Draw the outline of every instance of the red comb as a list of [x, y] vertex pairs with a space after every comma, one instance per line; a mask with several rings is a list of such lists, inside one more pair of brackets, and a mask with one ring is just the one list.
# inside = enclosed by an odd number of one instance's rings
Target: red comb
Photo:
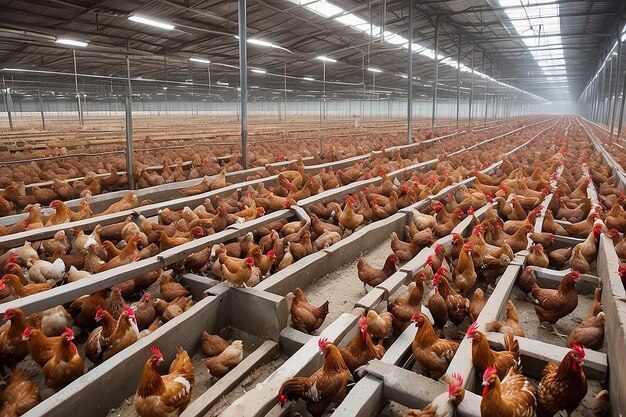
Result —
[[153, 354], [154, 355], [161, 359], [163, 358], [163, 356], [160, 350], [155, 346], [153, 346], [152, 348], [151, 346], [151, 351]]

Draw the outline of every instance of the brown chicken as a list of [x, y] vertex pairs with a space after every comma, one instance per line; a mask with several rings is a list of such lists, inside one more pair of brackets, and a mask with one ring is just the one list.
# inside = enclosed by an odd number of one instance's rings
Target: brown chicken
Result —
[[429, 319], [423, 313], [416, 313], [411, 320], [418, 329], [412, 344], [412, 350], [414, 358], [431, 377], [438, 380], [446, 371], [459, 346], [458, 342], [447, 339], [440, 339], [436, 334]]
[[500, 380], [497, 369], [490, 366], [483, 372], [483, 381], [482, 385], [484, 386], [480, 408], [481, 412], [481, 417], [533, 417], [535, 414], [536, 397], [534, 388], [527, 378], [513, 368], [509, 369], [504, 379]]
[[504, 342], [504, 346], [505, 350], [500, 352], [493, 351], [490, 347], [489, 342], [484, 334], [478, 330], [478, 323], [474, 322], [469, 328], [467, 332], [467, 337], [472, 340], [472, 361], [478, 372], [484, 372], [489, 366], [493, 366], [497, 369], [498, 375], [504, 377], [510, 368], [518, 366], [519, 354], [519, 344], [514, 338], [512, 334], [505, 335]]
[[221, 377], [225, 375], [243, 360], [243, 344], [241, 340], [235, 340], [234, 342], [218, 355], [204, 360], [204, 363], [208, 370], [210, 375], [214, 377]]
[[546, 365], [543, 371], [541, 380], [537, 390], [537, 417], [551, 417], [561, 410], [565, 410], [570, 417], [574, 410], [576, 410], [586, 395], [588, 390], [586, 375], [582, 367], [583, 361], [585, 357], [585, 352], [583, 347], [574, 343], [571, 350], [567, 353], [559, 365], [551, 362]]
[[302, 290], [298, 287], [295, 287], [293, 294], [293, 298], [290, 310], [293, 327], [296, 329], [309, 334], [318, 329], [323, 323], [329, 311], [329, 302], [327, 301], [318, 307], [312, 306], [307, 300]]
[[375, 287], [383, 282], [396, 272], [396, 265], [399, 261], [398, 257], [394, 254], [389, 255], [386, 259], [382, 269], [375, 268], [369, 265], [361, 253], [358, 259], [357, 265], [358, 277], [363, 283], [365, 289], [367, 285]]
[[170, 302], [177, 298], [182, 297], [186, 297], [190, 295], [189, 291], [180, 284], [173, 279], [171, 271], [161, 273], [157, 281], [161, 298], [168, 302]]
[[347, 382], [352, 380], [352, 375], [345, 363], [338, 348], [326, 339], [319, 339], [318, 344], [321, 352], [325, 357], [325, 362], [323, 366], [309, 377], [298, 376], [290, 378], [282, 384], [278, 394], [279, 403], [282, 409], [288, 400], [303, 399], [307, 404], [307, 411], [314, 417], [321, 417], [331, 404], [339, 404], [345, 398]]
[[466, 295], [476, 282], [477, 275], [474, 267], [474, 263], [471, 255], [474, 247], [474, 242], [469, 242], [464, 244], [464, 245], [459, 256], [458, 262], [453, 272], [453, 278], [462, 295]]
[[105, 310], [98, 310], [95, 316], [95, 320], [102, 325], [93, 330], [89, 335], [85, 345], [85, 355], [95, 365], [102, 363], [105, 350], [109, 347], [108, 340], [115, 329], [117, 324], [116, 320]]
[[446, 304], [448, 311], [448, 316], [450, 321], [458, 327], [465, 319], [469, 305], [469, 300], [459, 294], [451, 287], [447, 278], [438, 271], [433, 279], [433, 285], [438, 287], [439, 292], [446, 302]]
[[426, 307], [428, 308], [434, 321], [434, 327], [442, 331], [445, 325], [448, 321], [448, 312], [445, 300], [443, 298], [439, 292], [438, 287], [434, 287], [434, 291], [428, 300]]
[[23, 285], [19, 277], [15, 275], [11, 274], [6, 274], [2, 277], [2, 281], [0, 284], [1, 287], [6, 287], [10, 294], [13, 294], [19, 297], [25, 297], [42, 292], [46, 291], [53, 287], [55, 283], [49, 283], [31, 284]]
[[[425, 238], [419, 239], [412, 239], [410, 243], [407, 243], [399, 239], [395, 231], [391, 235], [391, 248], [400, 261], [406, 262], [415, 257], [420, 250], [426, 246], [430, 245], [434, 240], [434, 239], [431, 233], [427, 233]], [[425, 231], [429, 231], [431, 229], [425, 229]]]
[[575, 328], [571, 331], [569, 338], [569, 344], [571, 347], [574, 342], [584, 347], [591, 349], [597, 349], [602, 346], [604, 338], [604, 324], [606, 320], [605, 312], [600, 311], [597, 315], [593, 315], [585, 319]]
[[411, 282], [408, 287], [408, 298], [399, 297], [392, 301], [388, 306], [388, 311], [392, 313], [393, 317], [393, 326], [398, 332], [402, 332], [409, 325], [414, 314], [421, 312], [421, 308], [424, 290], [423, 281], [419, 280], [416, 282]]
[[367, 325], [368, 331], [372, 337], [379, 340], [384, 339], [390, 336], [392, 332], [393, 319], [393, 315], [391, 313], [387, 312], [378, 313], [374, 310], [369, 310], [367, 314]]
[[358, 330], [351, 342], [344, 348], [340, 349], [340, 353], [343, 358], [346, 365], [350, 371], [354, 372], [358, 368], [366, 364], [373, 359], [381, 359], [385, 352], [385, 349], [382, 344], [382, 338], [377, 345], [374, 345], [368, 333], [367, 317], [364, 315], [359, 319]]
[[474, 293], [470, 302], [468, 312], [470, 318], [474, 323], [480, 314], [486, 303], [486, 301], [484, 297], [484, 293], [481, 288], [477, 288]]
[[27, 326], [23, 333], [22, 340], [26, 343], [30, 355], [35, 362], [41, 367], [45, 366], [48, 361], [53, 357], [54, 350], [59, 340], [60, 336], [48, 338], [41, 330]]
[[195, 380], [195, 375], [193, 365], [189, 356], [183, 348], [179, 347], [176, 357], [170, 366], [168, 374], [161, 376], [158, 371], [158, 367], [163, 361], [163, 356], [157, 348], [152, 347], [152, 354], [144, 366], [139, 384], [137, 388], [134, 400], [134, 409], [140, 417], [162, 417], [178, 415], [185, 409], [191, 400], [192, 391]]
[[134, 235], [127, 244], [116, 257], [115, 257], [99, 267], [98, 272], [102, 272], [137, 261], [140, 259], [138, 250], [137, 245], [140, 240], [139, 235]]
[[5, 417], [12, 417], [24, 414], [37, 405], [41, 400], [39, 389], [28, 377], [26, 373], [18, 368], [11, 370], [11, 376], [9, 381], [2, 393], [2, 408], [0, 411], [0, 416]]
[[507, 300], [507, 309], [506, 313], [507, 321], [494, 321], [487, 323], [486, 328], [487, 331], [492, 331], [501, 333], [506, 335], [509, 334], [516, 336], [523, 337], [527, 337], [522, 327], [519, 322], [518, 314], [514, 304], [511, 300]]
[[72, 340], [74, 339], [74, 333], [71, 329], [66, 328], [65, 332], [61, 335], [54, 349], [53, 356], [43, 367], [43, 371], [46, 385], [51, 388], [57, 391], [64, 387], [84, 374], [84, 362]]
[[225, 349], [229, 347], [229, 343], [218, 335], [210, 334], [204, 330], [201, 336], [201, 349], [203, 353], [210, 357], [216, 356], [222, 353]]
[[547, 268], [549, 264], [549, 259], [543, 250], [543, 246], [540, 244], [536, 244], [529, 255], [527, 257], [527, 264], [531, 266], [535, 266], [543, 268]]
[[109, 337], [103, 339], [103, 345], [104, 351], [103, 356], [103, 360], [106, 360], [118, 353], [138, 340], [139, 332], [135, 319], [134, 311], [129, 307], [125, 307], [123, 312], [120, 316], [113, 331]]
[[532, 289], [534, 308], [542, 327], [543, 327], [543, 322], [547, 322], [551, 324], [553, 331], [556, 335], [564, 338], [567, 336], [558, 332], [556, 326], [556, 322], [561, 318], [566, 316], [575, 310], [578, 304], [578, 295], [576, 291], [575, 284], [580, 278], [580, 272], [573, 270], [562, 278], [559, 288], [557, 290], [547, 289], [542, 289], [535, 283]]
[[8, 308], [3, 315], [3, 321], [6, 322], [10, 320], [9, 324], [0, 327], [0, 366], [4, 366], [12, 368], [25, 358], [28, 353], [27, 345], [22, 340], [23, 333], [27, 325], [25, 316], [21, 309], [17, 308]]
[[573, 250], [572, 246], [571, 247], [563, 248], [553, 250], [548, 254], [549, 262], [549, 266], [550, 266], [556, 269], [561, 269], [565, 267], [569, 261], [571, 257]]

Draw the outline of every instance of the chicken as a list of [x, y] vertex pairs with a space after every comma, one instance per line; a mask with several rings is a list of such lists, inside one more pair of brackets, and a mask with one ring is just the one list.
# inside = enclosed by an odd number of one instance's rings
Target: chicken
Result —
[[51, 283], [31, 284], [23, 285], [19, 277], [13, 274], [5, 274], [2, 279], [1, 286], [5, 286], [11, 293], [16, 295], [19, 297], [25, 297], [42, 292], [48, 290], [55, 285]]
[[103, 356], [103, 360], [106, 360], [132, 344], [138, 340], [139, 332], [135, 319], [134, 311], [129, 307], [125, 307], [124, 311], [118, 318], [115, 328], [109, 337], [104, 339], [103, 344], [104, 351]]
[[429, 319], [423, 313], [415, 313], [411, 319], [417, 328], [417, 332], [412, 343], [412, 350], [414, 358], [431, 377], [438, 380], [446, 371], [459, 346], [458, 342], [447, 339], [440, 339], [436, 334]]
[[358, 214], [353, 211], [354, 199], [350, 196], [346, 197], [346, 201], [344, 209], [339, 216], [338, 219], [340, 226], [348, 230], [352, 230], [356, 229], [359, 225], [363, 223], [364, 219], [363, 215]]
[[152, 347], [152, 354], [144, 366], [139, 384], [137, 388], [134, 400], [134, 409], [140, 417], [166, 417], [180, 415], [190, 402], [195, 378], [194, 369], [190, 357], [182, 347], [178, 347], [178, 353], [170, 366], [168, 375], [161, 376], [158, 371], [158, 367], [163, 361], [163, 356], [157, 347]]
[[104, 211], [100, 214], [103, 215], [110, 214], [132, 209], [138, 206], [139, 202], [137, 197], [134, 193], [129, 191], [121, 200], [117, 202], [112, 204]]
[[573, 250], [572, 246], [571, 247], [563, 248], [553, 250], [548, 254], [549, 262], [549, 266], [550, 266], [556, 269], [561, 269], [565, 267], [569, 261], [571, 257]]
[[535, 266], [543, 268], [547, 268], [549, 264], [549, 259], [543, 250], [542, 244], [536, 244], [529, 255], [527, 257], [527, 265]]
[[468, 311], [470, 319], [474, 322], [477, 320], [480, 313], [484, 307], [486, 303], [482, 289], [477, 288], [474, 293], [470, 302]]
[[74, 339], [74, 332], [67, 327], [64, 332], [60, 337], [54, 349], [52, 358], [43, 366], [43, 371], [46, 385], [54, 390], [58, 391], [79, 377], [83, 375], [84, 369], [84, 362], [72, 340]]
[[293, 327], [296, 329], [309, 334], [318, 329], [323, 323], [329, 311], [329, 302], [327, 301], [317, 308], [309, 304], [302, 290], [298, 286], [294, 290], [290, 310]]
[[12, 368], [20, 362], [28, 353], [28, 349], [26, 345], [22, 340], [23, 333], [27, 325], [25, 316], [21, 309], [17, 308], [10, 308], [5, 311], [3, 318], [4, 322], [10, 321], [8, 325], [3, 325], [0, 329], [0, 367], [6, 366]]
[[617, 203], [612, 206], [609, 212], [605, 216], [605, 223], [608, 229], [612, 229], [613, 228], [617, 230], [622, 233], [626, 233], [626, 211], [623, 206]]
[[576, 245], [573, 250], [571, 257], [569, 260], [569, 266], [574, 270], [576, 270], [582, 274], [588, 274], [591, 268], [589, 262], [587, 261], [582, 253], [582, 248], [580, 245]]
[[363, 283], [365, 289], [367, 284], [372, 287], [375, 287], [383, 282], [396, 272], [396, 265], [399, 261], [398, 257], [394, 254], [389, 255], [386, 259], [382, 269], [375, 268], [369, 265], [361, 253], [358, 259], [357, 265], [358, 277]]
[[441, 379], [448, 384], [448, 393], [444, 393], [439, 395], [430, 403], [420, 410], [412, 409], [408, 409], [403, 415], [403, 417], [452, 417], [456, 416], [456, 407], [463, 401], [465, 394], [465, 390], [463, 387], [463, 379], [460, 375], [453, 373], [450, 378], [446, 375]]
[[205, 176], [200, 182], [192, 186], [179, 190], [180, 194], [184, 197], [186, 197], [207, 192], [209, 190], [209, 186], [208, 177]]
[[530, 294], [534, 286], [537, 282], [534, 270], [530, 267], [526, 267], [522, 272], [517, 279], [516, 283], [519, 289], [523, 291], [526, 295]]
[[453, 290], [445, 276], [437, 272], [433, 279], [433, 286], [438, 287], [438, 291], [445, 300], [448, 311], [448, 316], [450, 321], [458, 327], [465, 319], [469, 305], [469, 300], [468, 300], [460, 294]]
[[358, 368], [366, 364], [373, 359], [381, 359], [385, 352], [385, 349], [382, 344], [382, 338], [377, 345], [374, 345], [367, 331], [367, 318], [364, 314], [359, 320], [358, 326], [358, 330], [351, 342], [344, 348], [340, 349], [340, 353], [343, 358], [346, 365], [350, 371], [354, 372]]
[[61, 335], [66, 327], [71, 327], [72, 323], [72, 317], [62, 305], [43, 311], [41, 319], [41, 329], [47, 337]]
[[474, 246], [474, 242], [469, 242], [464, 244], [460, 254], [458, 262], [453, 272], [453, 278], [455, 283], [464, 296], [474, 285], [476, 281], [477, 275], [475, 271], [474, 264], [472, 257], [472, 253]]
[[243, 344], [241, 340], [235, 340], [234, 342], [218, 355], [204, 360], [204, 364], [207, 368], [211, 376], [220, 378], [225, 375], [243, 360]]
[[145, 329], [149, 327], [152, 322], [157, 318], [157, 314], [154, 305], [151, 294], [149, 292], [145, 292], [137, 303], [131, 306], [135, 313], [135, 318], [137, 322], [137, 326], [140, 331]]
[[542, 327], [543, 327], [543, 322], [547, 322], [551, 324], [553, 331], [557, 336], [566, 337], [565, 335], [559, 333], [555, 324], [561, 318], [566, 316], [575, 310], [578, 304], [578, 295], [576, 291], [575, 284], [580, 278], [580, 272], [573, 270], [562, 279], [558, 290], [546, 289], [542, 289], [535, 283], [532, 289], [534, 308]]
[[108, 341], [116, 327], [117, 323], [115, 319], [105, 310], [97, 310], [95, 317], [95, 321], [101, 324], [101, 325], [93, 330], [89, 335], [85, 345], [85, 355], [95, 365], [102, 363], [105, 350], [110, 346]]
[[570, 333], [569, 340], [569, 345], [572, 346], [574, 342], [584, 347], [591, 349], [597, 349], [602, 346], [604, 338], [604, 322], [607, 320], [604, 312], [600, 311], [597, 315], [586, 318]]
[[159, 286], [159, 291], [161, 295], [161, 298], [168, 302], [170, 302], [180, 297], [186, 297], [190, 295], [189, 291], [185, 288], [179, 283], [173, 280], [171, 272], [163, 272], [158, 279], [157, 282]]
[[51, 255], [60, 250], [63, 254], [67, 254], [71, 249], [71, 245], [67, 239], [65, 231], [61, 230], [54, 234], [53, 239], [43, 241], [42, 245], [47, 255]]
[[36, 283], [51, 283], [58, 284], [62, 282], [65, 277], [65, 264], [62, 259], [58, 259], [52, 263], [44, 260], [38, 260], [32, 263], [32, 265], [29, 269], [28, 273], [31, 280]]
[[290, 378], [282, 384], [278, 394], [278, 399], [281, 409], [288, 400], [303, 399], [307, 404], [307, 411], [314, 417], [321, 417], [332, 403], [338, 404], [345, 398], [347, 382], [352, 380], [352, 376], [336, 346], [325, 339], [319, 339], [318, 344], [321, 352], [325, 357], [324, 366], [308, 377], [298, 376]]
[[116, 287], [112, 288], [110, 296], [108, 302], [107, 301], [108, 307], [108, 311], [116, 321], [124, 311], [127, 306], [126, 302], [123, 297], [120, 288], [116, 286]]
[[93, 329], [99, 326], [95, 318], [98, 310], [107, 310], [108, 306], [102, 290], [101, 292], [97, 292], [90, 295], [85, 295], [78, 298], [71, 303], [68, 311], [73, 315], [75, 325], [81, 328], [88, 329]]
[[224, 254], [222, 255], [226, 257], [223, 262], [220, 255], [221, 272], [224, 277], [231, 285], [236, 287], [241, 286], [246, 286], [246, 282], [250, 279], [255, 265], [253, 258], [249, 257], [242, 260], [231, 258]]
[[379, 340], [384, 339], [390, 336], [392, 331], [393, 318], [392, 314], [388, 312], [384, 312], [378, 313], [374, 310], [369, 310], [367, 314], [367, 325], [368, 331], [372, 337]]
[[432, 294], [428, 299], [426, 307], [428, 308], [434, 321], [434, 327], [443, 331], [444, 326], [448, 321], [448, 312], [445, 300], [443, 298], [439, 292], [438, 287], [434, 287], [434, 290]]
[[41, 367], [45, 366], [46, 364], [53, 356], [55, 348], [61, 336], [53, 337], [47, 337], [41, 330], [27, 326], [23, 332], [22, 339], [25, 343], [28, 349], [28, 351], [33, 360]]
[[133, 235], [130, 240], [121, 252], [116, 256], [100, 266], [97, 272], [102, 272], [137, 261], [140, 259], [138, 250], [137, 245], [140, 240], [139, 235]]
[[535, 243], [539, 243], [543, 245], [543, 247], [547, 248], [551, 247], [554, 243], [554, 234], [550, 233], [542, 232], [534, 232], [529, 235], [530, 239]]
[[545, 214], [542, 230], [546, 232], [551, 233], [557, 235], [565, 236], [569, 236], [569, 235], [566, 229], [555, 221], [551, 210], [547, 210]]
[[504, 379], [500, 380], [497, 370], [493, 367], [488, 367], [483, 374], [483, 381], [482, 385], [484, 386], [480, 408], [481, 412], [481, 417], [533, 417], [535, 414], [536, 396], [534, 387], [521, 373], [517, 373], [513, 367], [509, 369]]
[[39, 389], [28, 377], [26, 373], [18, 368], [11, 370], [11, 376], [9, 381], [2, 393], [2, 408], [0, 411], [0, 416], [5, 417], [10, 417], [23, 415], [38, 404], [41, 400]]
[[492, 366], [497, 369], [498, 376], [504, 377], [507, 373], [509, 368], [517, 366], [519, 358], [519, 344], [514, 338], [512, 334], [505, 335], [504, 342], [504, 346], [505, 350], [500, 352], [493, 351], [489, 346], [489, 342], [484, 334], [478, 330], [478, 323], [474, 322], [469, 328], [467, 332], [467, 338], [472, 340], [472, 361], [478, 372], [484, 372], [488, 367]]
[[582, 366], [585, 355], [584, 347], [574, 343], [571, 349], [565, 356], [559, 365], [552, 362], [548, 363], [545, 367], [542, 374], [542, 378], [537, 389], [537, 417], [551, 417], [561, 410], [565, 410], [570, 417], [574, 410], [576, 410], [587, 393], [588, 389], [586, 376]]
[[487, 331], [492, 331], [501, 333], [506, 335], [509, 334], [516, 336], [522, 337], [526, 337], [525, 332], [519, 322], [518, 314], [514, 304], [511, 300], [507, 300], [507, 309], [506, 313], [507, 321], [494, 321], [487, 323], [486, 328]]
[[186, 270], [197, 273], [204, 273], [209, 267], [209, 262], [212, 250], [212, 247], [207, 247], [202, 250], [193, 254], [189, 255], [185, 260], [183, 265]]
[[203, 353], [210, 357], [214, 357], [220, 354], [230, 346], [228, 342], [219, 336], [217, 335], [212, 335], [205, 331], [201, 334], [201, 349]]
[[408, 298], [399, 297], [392, 301], [388, 306], [388, 311], [392, 313], [393, 317], [393, 326], [397, 331], [402, 332], [409, 325], [414, 314], [421, 312], [421, 308], [424, 290], [423, 285], [423, 281], [419, 281], [419, 284], [415, 282], [411, 282], [408, 287]]
[[54, 200], [50, 202], [50, 208], [55, 209], [55, 213], [48, 219], [45, 225], [46, 227], [49, 226], [67, 223], [71, 221], [72, 212], [66, 204], [59, 200]]

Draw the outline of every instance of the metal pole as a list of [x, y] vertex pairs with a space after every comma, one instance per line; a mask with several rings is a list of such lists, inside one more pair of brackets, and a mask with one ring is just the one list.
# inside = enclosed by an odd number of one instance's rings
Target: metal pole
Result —
[[287, 120], [287, 65], [285, 62], [284, 67], [284, 98], [285, 102], [284, 115], [284, 120], [286, 124]]
[[77, 72], [77, 65], [76, 60], [75, 49], [72, 49], [73, 57], [74, 70], [75, 82], [75, 91], [77, 102], [77, 107], [79, 119], [80, 126], [84, 126], [81, 104], [81, 102], [78, 89]]
[[164, 99], [165, 113], [167, 116], [168, 112], [168, 108], [167, 89], [168, 89], [167, 84], [167, 51], [165, 51], [164, 54], [164, 80], [166, 84], [167, 85], [163, 88], [164, 92]]
[[471, 73], [471, 85], [470, 89], [469, 108], [468, 125], [469, 123], [468, 129], [472, 130], [471, 129], [472, 117], [472, 108], [474, 92], [474, 72], [475, 46], [474, 42], [472, 42], [472, 46]]
[[439, 64], [438, 55], [439, 47], [438, 43], [439, 33], [439, 18], [437, 18], [435, 22], [435, 59], [433, 90], [432, 118], [431, 123], [431, 132], [434, 138], [435, 134], [435, 125], [437, 105], [437, 95], [438, 73], [438, 62]]
[[211, 79], [210, 64], [207, 64], [208, 80], [208, 92], [210, 96], [211, 94]]
[[408, 41], [408, 59], [407, 78], [408, 82], [407, 89], [408, 94], [407, 99], [407, 130], [408, 144], [412, 144], [412, 112], [413, 90], [413, 69], [412, 54], [413, 32], [413, 13], [412, 0], [408, 0], [409, 8], [409, 18]]
[[461, 35], [459, 34], [458, 56], [457, 57], [457, 89], [456, 112], [456, 128], [458, 131], [459, 127], [459, 123], [460, 101], [460, 75], [461, 53]]
[[326, 117], [325, 107], [326, 95], [326, 61], [323, 61], [323, 91], [322, 102], [321, 102], [323, 118], [325, 119]]
[[626, 72], [625, 70], [623, 88], [621, 102], [619, 114], [619, 119], [617, 133], [617, 139], [619, 139], [621, 135], [624, 115], [624, 110], [626, 98]]
[[40, 111], [42, 124], [42, 130], [46, 130], [45, 124], [44, 111], [43, 100], [40, 93], [40, 91], [38, 88], [38, 98], [40, 107]]
[[10, 88], [6, 86], [4, 97], [5, 105], [7, 112], [10, 130], [14, 132], [14, 128], [12, 116], [12, 100], [10, 94]]
[[372, 72], [373, 80], [372, 88], [372, 92], [370, 96], [370, 118], [372, 118], [372, 114], [373, 110], [372, 111], [373, 103], [373, 99], [375, 92], [375, 74], [376, 73]]
[[[622, 43], [621, 39], [622, 37], [618, 30], [617, 51], [617, 61], [614, 92], [614, 96], [612, 109], [611, 120], [611, 137], [614, 133], [616, 110], [617, 106], [619, 83], [619, 79], [621, 62], [621, 55]], [[617, 26], [621, 28], [621, 25]]]
[[126, 59], [127, 73], [128, 93], [126, 101], [126, 161], [127, 165], [126, 170], [129, 188], [133, 191], [135, 188], [135, 181], [133, 168], [134, 166], [133, 142], [132, 135], [133, 130], [132, 123], [132, 94], [131, 77], [129, 56], [127, 54]]
[[[488, 110], [488, 94], [487, 96], [488, 88], [489, 83], [485, 83], [485, 106], [484, 123], [484, 127], [486, 127]], [[490, 68], [489, 77], [493, 77], [493, 62], [494, 61], [490, 60]], [[484, 60], [483, 62], [483, 69], [484, 67]], [[494, 99], [495, 101], [495, 97], [494, 95]]]
[[600, 123], [602, 119], [605, 99], [605, 86], [606, 72], [607, 66], [605, 65], [604, 64], [602, 73], [602, 77], [599, 100], [598, 101], [598, 110], [596, 123]]
[[247, 26], [247, 0], [238, 0], [238, 21], [239, 43], [239, 58], [240, 78], [241, 100], [241, 128], [242, 144], [242, 158], [244, 169], [248, 169], [248, 165], [247, 120], [247, 102], [248, 98], [247, 89], [247, 52], [246, 48]]
[[613, 63], [612, 54], [609, 57], [609, 79], [607, 87], [608, 102], [605, 102], [604, 104], [603, 119], [605, 125], [609, 126], [609, 120], [611, 101], [612, 101], [611, 96], [611, 89], [613, 73]]

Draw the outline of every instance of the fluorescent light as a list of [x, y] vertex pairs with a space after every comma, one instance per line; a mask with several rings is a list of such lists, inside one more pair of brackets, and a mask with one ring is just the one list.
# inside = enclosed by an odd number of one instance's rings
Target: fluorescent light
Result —
[[248, 39], [247, 41], [252, 44], [268, 47], [275, 47], [275, 45], [269, 42], [258, 39]]
[[171, 24], [155, 20], [141, 16], [137, 15], [133, 15], [128, 17], [129, 20], [140, 23], [153, 26], [156, 27], [167, 30], [170, 30], [175, 28], [175, 26]]
[[399, 76], [403, 78], [408, 79], [408, 75], [404, 74], [399, 74]]
[[209, 64], [210, 62], [210, 61], [205, 59], [195, 58], [191, 57], [190, 59], [189, 57], [189, 61], [201, 63], [204, 63]]
[[316, 80], [310, 77], [303, 77], [302, 79], [306, 81], [314, 81]]
[[266, 73], [266, 70], [260, 69], [252, 69], [251, 71], [255, 73], [264, 74]]
[[89, 44], [86, 42], [69, 39], [60, 38], [54, 42], [66, 45], [81, 47], [85, 47]]
[[368, 67], [367, 70], [371, 72], [378, 73], [382, 73], [382, 70], [376, 68]]
[[167, 90], [167, 87], [164, 87], [161, 89], [166, 90]]
[[215, 84], [225, 86], [229, 86], [229, 83], [220, 81], [216, 81], [218, 82]]
[[316, 59], [328, 62], [333, 62], [333, 63], [337, 62], [336, 60], [325, 56], [317, 56]]

